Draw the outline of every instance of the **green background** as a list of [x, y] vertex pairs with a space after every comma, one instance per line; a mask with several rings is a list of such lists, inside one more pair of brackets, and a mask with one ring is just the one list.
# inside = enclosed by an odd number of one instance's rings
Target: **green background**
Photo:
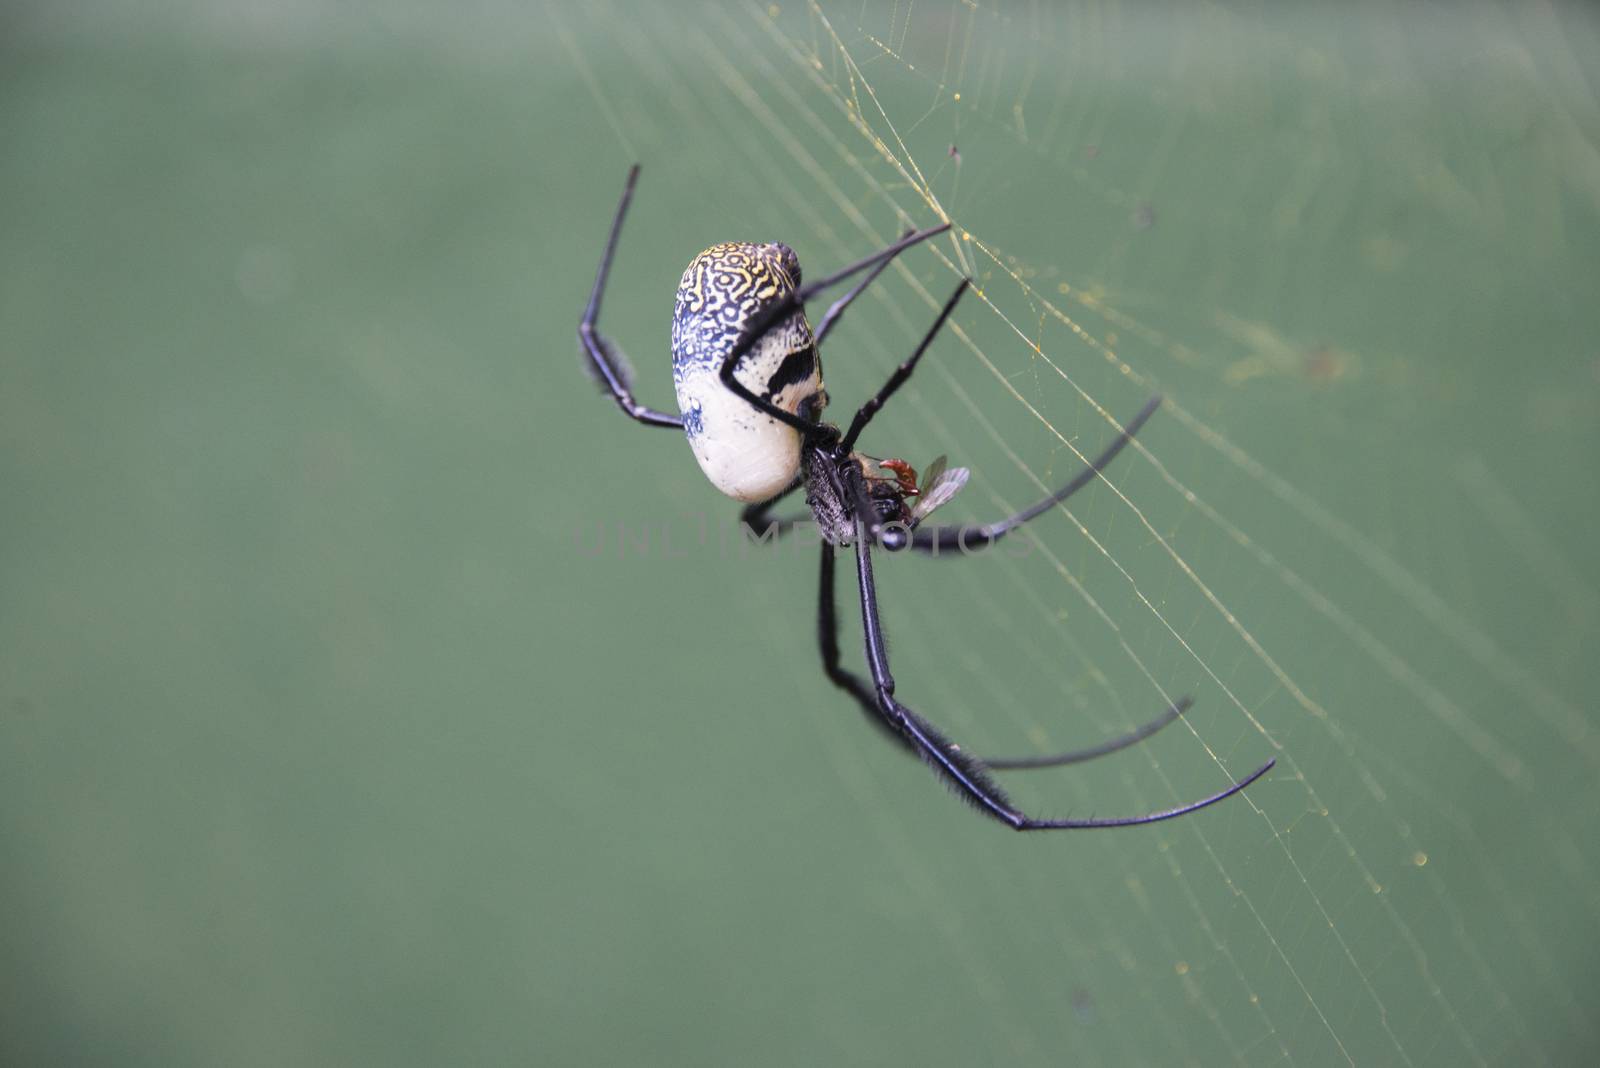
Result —
[[[9, 1064], [1577, 1064], [1597, 1056], [1600, 971], [1597, 474], [1600, 451], [1600, 21], [1583, 6], [924, 3], [637, 7], [632, 5], [9, 4], [0, 15], [0, 1059]], [[719, 542], [734, 508], [706, 485], [677, 434], [628, 424], [580, 373], [573, 332], [627, 165], [645, 165], [602, 323], [638, 365], [641, 399], [671, 407], [666, 331], [677, 274], [698, 249], [722, 239], [786, 240], [815, 275], [944, 216], [963, 234], [908, 254], [847, 317], [824, 356], [837, 419], [903, 359], [962, 270], [977, 284], [918, 375], [863, 443], [920, 465], [942, 451], [975, 474], [949, 515], [987, 519], [1058, 485], [1157, 389], [1170, 401], [1110, 473], [1001, 551], [973, 560], [879, 559], [900, 696], [977, 752], [1026, 753], [1093, 743], [1192, 693], [1193, 712], [1139, 749], [1080, 768], [1007, 777], [1018, 801], [1039, 814], [1131, 814], [1213, 791], [1275, 754], [1279, 766], [1242, 797], [1180, 822], [1122, 831], [1018, 837], [982, 820], [871, 732], [816, 666], [814, 548], [745, 552]]]

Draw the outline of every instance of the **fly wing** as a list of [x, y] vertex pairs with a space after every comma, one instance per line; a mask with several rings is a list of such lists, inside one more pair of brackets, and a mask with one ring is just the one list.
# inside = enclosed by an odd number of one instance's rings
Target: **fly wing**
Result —
[[971, 473], [965, 468], [946, 468], [946, 457], [940, 456], [927, 467], [925, 480], [912, 510], [912, 523], [920, 522], [936, 509], [949, 501], [966, 483]]

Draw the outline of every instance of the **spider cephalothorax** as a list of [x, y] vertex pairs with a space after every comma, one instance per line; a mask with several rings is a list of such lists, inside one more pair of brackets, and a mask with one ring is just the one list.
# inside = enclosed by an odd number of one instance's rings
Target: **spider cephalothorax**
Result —
[[[682, 427], [704, 473], [720, 491], [747, 504], [741, 517], [746, 526], [784, 532], [795, 520], [769, 518], [770, 508], [802, 486], [822, 537], [818, 635], [824, 670], [831, 682], [851, 695], [872, 722], [925, 762], [978, 809], [1018, 830], [1112, 827], [1155, 822], [1194, 812], [1240, 791], [1273, 767], [1272, 760], [1222, 791], [1194, 802], [1146, 815], [1105, 819], [1038, 819], [1018, 810], [989, 775], [989, 771], [1064, 765], [1101, 756], [1136, 743], [1181, 715], [1190, 699], [1181, 697], [1155, 719], [1117, 738], [1086, 749], [1045, 756], [983, 761], [966, 753], [897, 699], [878, 613], [871, 549], [970, 550], [992, 543], [1070, 496], [1098, 476], [1160, 405], [1153, 397], [1107, 448], [1059, 491], [1021, 512], [990, 524], [923, 527], [923, 521], [967, 482], [966, 468], [948, 468], [942, 455], [919, 474], [902, 459], [876, 459], [855, 450], [856, 440], [887, 400], [904, 384], [968, 287], [963, 278], [916, 350], [859, 410], [845, 431], [819, 420], [826, 403], [819, 349], [845, 309], [901, 251], [949, 229], [949, 224], [906, 234], [888, 247], [819, 281], [803, 286], [798, 258], [786, 244], [733, 242], [711, 246], [692, 260], [680, 281], [672, 327], [673, 372], [681, 416], [649, 409], [634, 400], [628, 363], [597, 327], [601, 298], [639, 168], [630, 171], [578, 334], [591, 367], [625, 414], [644, 425]], [[836, 550], [843, 545], [854, 549], [870, 682], [839, 664], [833, 587]], [[804, 303], [819, 291], [866, 271], [862, 279], [825, 312], [814, 333], [807, 320]]]
[[868, 503], [869, 532], [878, 545], [893, 552], [905, 547], [911, 532], [935, 509], [952, 498], [970, 476], [967, 468], [947, 468], [943, 455], [928, 465], [920, 484], [916, 470], [908, 462], [897, 459], [880, 460], [856, 451], [844, 450], [840, 444], [808, 446], [801, 459], [806, 498], [822, 538], [835, 547], [853, 543], [858, 509], [851, 504], [859, 494]]

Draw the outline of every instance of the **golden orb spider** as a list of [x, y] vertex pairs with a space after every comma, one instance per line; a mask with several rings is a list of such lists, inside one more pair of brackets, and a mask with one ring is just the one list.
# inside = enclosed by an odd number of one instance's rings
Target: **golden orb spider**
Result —
[[[602, 296], [640, 167], [630, 170], [577, 335], [597, 375], [625, 414], [644, 425], [682, 428], [705, 475], [722, 493], [747, 503], [740, 520], [752, 530], [764, 521], [780, 533], [795, 521], [767, 519], [774, 504], [801, 487], [822, 536], [818, 636], [824, 671], [888, 736], [919, 757], [978, 810], [1018, 830], [1107, 828], [1153, 823], [1192, 813], [1240, 792], [1273, 767], [1273, 759], [1219, 793], [1170, 809], [1122, 818], [1039, 819], [1018, 811], [990, 775], [989, 771], [1060, 766], [1109, 754], [1141, 741], [1181, 715], [1191, 703], [1187, 696], [1135, 731], [1090, 748], [1042, 757], [982, 760], [966, 753], [897, 699], [878, 611], [870, 551], [966, 549], [993, 543], [1091, 482], [1160, 406], [1160, 397], [1153, 397], [1107, 448], [1060, 490], [1025, 510], [990, 524], [921, 528], [922, 521], [963, 486], [969, 473], [936, 460], [921, 477], [903, 460], [879, 460], [855, 451], [855, 442], [873, 417], [906, 381], [970, 284], [962, 279], [913, 353], [857, 412], [845, 432], [819, 418], [827, 403], [818, 349], [845, 310], [900, 252], [949, 229], [949, 224], [907, 233], [890, 246], [805, 286], [796, 254], [784, 244], [735, 242], [715, 245], [698, 255], [685, 271], [678, 290], [672, 330], [673, 371], [680, 416], [649, 409], [634, 400], [629, 363], [597, 327]], [[870, 682], [839, 664], [834, 595], [835, 549], [853, 545]], [[865, 270], [869, 273], [827, 310], [813, 333], [803, 307], [812, 296]]]

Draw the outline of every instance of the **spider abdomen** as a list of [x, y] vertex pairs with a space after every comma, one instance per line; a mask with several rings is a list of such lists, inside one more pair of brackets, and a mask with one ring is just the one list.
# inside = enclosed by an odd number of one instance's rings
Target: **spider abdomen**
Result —
[[[794, 252], [785, 245], [734, 242], [712, 246], [695, 257], [685, 270], [677, 293], [672, 330], [674, 383], [687, 439], [705, 476], [723, 493], [741, 501], [764, 501], [787, 489], [800, 472], [801, 436], [797, 430], [764, 413], [728, 390], [719, 379], [720, 369], [745, 330], [767, 310], [790, 295], [800, 283], [800, 268]], [[734, 375], [742, 385], [777, 407], [798, 415], [804, 405], [814, 417], [823, 400], [821, 367], [810, 326], [802, 309], [767, 332], [745, 355]]]

